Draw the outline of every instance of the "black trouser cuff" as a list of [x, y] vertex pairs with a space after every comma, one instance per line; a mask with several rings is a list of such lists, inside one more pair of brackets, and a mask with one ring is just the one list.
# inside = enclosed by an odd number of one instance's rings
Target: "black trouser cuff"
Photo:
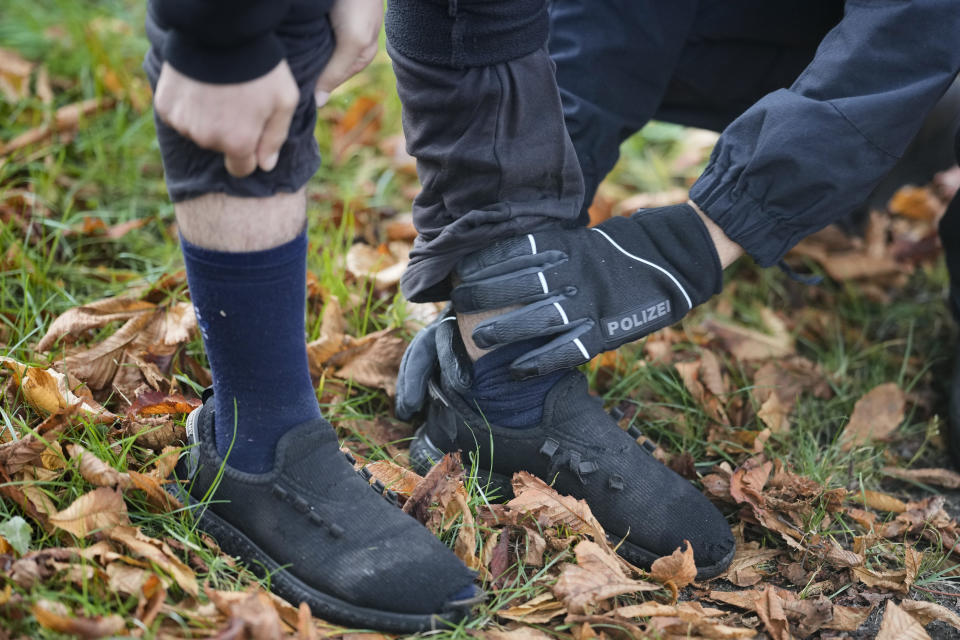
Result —
[[549, 32], [546, 0], [389, 0], [385, 21], [386, 35], [391, 45], [406, 56], [423, 63], [455, 68], [486, 66], [514, 60], [529, 54], [543, 46]]

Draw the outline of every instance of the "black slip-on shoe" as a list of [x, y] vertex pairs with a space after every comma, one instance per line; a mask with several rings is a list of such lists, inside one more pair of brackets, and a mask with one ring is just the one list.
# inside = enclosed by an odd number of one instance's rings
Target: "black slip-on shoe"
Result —
[[182, 457], [175, 473], [183, 481], [179, 497], [195, 505], [199, 528], [213, 536], [224, 551], [242, 559], [259, 575], [269, 574], [271, 590], [293, 603], [306, 602], [317, 617], [351, 627], [407, 633], [442, 628], [462, 620], [483, 595], [473, 584], [474, 575], [457, 557], [425, 528], [381, 495], [358, 473], [340, 449], [334, 429], [322, 418], [299, 425], [282, 437], [277, 446], [273, 471], [261, 474], [244, 473], [228, 466], [217, 452], [214, 437], [214, 400], [206, 396], [204, 404], [189, 415], [186, 428], [192, 445]]
[[541, 423], [527, 429], [505, 428], [489, 424], [447, 381], [453, 376], [440, 374], [430, 379], [426, 423], [418, 430], [409, 452], [414, 469], [423, 474], [447, 452], [460, 450], [468, 454], [473, 452], [481, 486], [488, 482], [504, 496], [508, 496], [511, 476], [522, 469], [551, 484], [559, 493], [585, 500], [622, 556], [635, 565], [648, 568], [655, 559], [670, 554], [687, 540], [692, 544], [699, 579], [708, 579], [723, 572], [733, 559], [735, 544], [728, 521], [692, 484], [659, 462], [603, 409], [600, 400], [590, 394], [585, 376], [574, 369], [559, 380], [546, 396]]

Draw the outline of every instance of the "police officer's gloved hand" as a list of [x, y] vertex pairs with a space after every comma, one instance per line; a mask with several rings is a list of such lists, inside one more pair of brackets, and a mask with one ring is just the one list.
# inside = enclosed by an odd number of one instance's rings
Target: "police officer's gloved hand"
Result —
[[464, 258], [457, 267], [460, 284], [452, 291], [452, 301], [458, 313], [486, 311], [517, 305], [523, 306], [479, 324], [471, 335], [482, 349], [539, 337], [550, 337], [549, 341], [514, 360], [510, 370], [519, 377], [529, 377], [579, 365], [605, 351], [611, 350], [678, 321], [689, 311], [722, 289], [722, 266], [706, 226], [692, 207], [685, 204], [639, 211], [631, 216], [612, 218], [593, 228], [534, 233], [505, 240]]

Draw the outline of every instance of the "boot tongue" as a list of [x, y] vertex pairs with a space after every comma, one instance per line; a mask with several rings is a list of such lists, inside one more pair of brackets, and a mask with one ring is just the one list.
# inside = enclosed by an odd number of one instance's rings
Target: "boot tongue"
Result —
[[545, 399], [541, 424], [549, 424], [552, 431], [561, 431], [577, 437], [582, 435], [585, 423], [600, 420], [613, 421], [612, 417], [604, 411], [601, 400], [590, 393], [586, 377], [578, 369], [568, 371], [550, 390]]

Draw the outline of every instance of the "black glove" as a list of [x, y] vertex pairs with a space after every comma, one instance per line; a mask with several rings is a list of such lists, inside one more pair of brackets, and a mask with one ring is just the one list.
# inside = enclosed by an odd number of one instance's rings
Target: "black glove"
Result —
[[446, 310], [432, 323], [417, 333], [405, 351], [399, 369], [395, 405], [395, 413], [400, 420], [410, 421], [424, 406], [428, 389], [428, 382], [440, 368], [440, 361], [446, 363], [442, 370], [442, 374], [447, 377], [449, 385], [456, 390], [465, 391], [471, 387], [472, 371], [461, 364], [469, 362], [452, 309], [448, 306]]
[[713, 242], [702, 220], [691, 206], [685, 204], [639, 211], [628, 218], [614, 217], [593, 228], [535, 233], [504, 240], [463, 259], [457, 267], [460, 283], [452, 292], [453, 307], [460, 313], [485, 311], [518, 305], [523, 306], [479, 324], [472, 334], [478, 347], [487, 348], [538, 337], [553, 336], [549, 342], [522, 355], [510, 365], [515, 376], [529, 377], [579, 365], [604, 351], [611, 350], [678, 321], [695, 306], [707, 300], [722, 288], [722, 268]]

